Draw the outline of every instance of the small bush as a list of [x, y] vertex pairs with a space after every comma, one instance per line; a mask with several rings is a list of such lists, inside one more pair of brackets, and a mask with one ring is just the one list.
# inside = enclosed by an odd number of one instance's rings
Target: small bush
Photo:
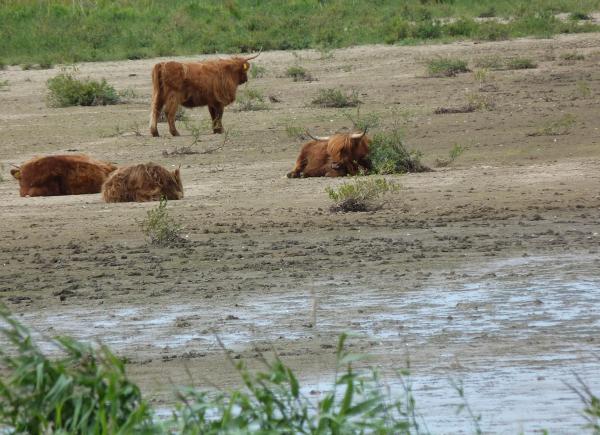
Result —
[[430, 60], [427, 65], [428, 74], [432, 77], [451, 77], [455, 76], [459, 73], [468, 72], [467, 63], [466, 61], [460, 59], [444, 58], [439, 58]]
[[506, 64], [507, 69], [519, 70], [520, 69], [533, 69], [537, 68], [537, 64], [530, 59], [526, 58], [512, 58], [507, 61]]
[[350, 91], [350, 93], [344, 93], [342, 90], [334, 88], [329, 88], [325, 89], [320, 89], [316, 97], [312, 100], [312, 104], [325, 108], [333, 108], [354, 107], [358, 106], [361, 102], [358, 97], [358, 92], [355, 90]]
[[241, 91], [237, 96], [238, 110], [243, 111], [249, 111], [266, 110], [267, 108], [263, 94], [257, 90], [248, 88]]
[[401, 131], [397, 128], [387, 132], [377, 133], [373, 138], [370, 147], [370, 156], [373, 166], [374, 173], [383, 174], [391, 174], [413, 172], [424, 172], [430, 169], [421, 163], [421, 153], [413, 150], [407, 150], [403, 144]]
[[182, 231], [182, 227], [170, 216], [167, 210], [167, 200], [162, 197], [158, 206], [152, 209], [147, 212], [147, 217], [140, 225], [144, 234], [148, 237], [151, 244], [159, 246], [171, 246], [178, 245], [185, 240], [181, 235]]
[[259, 78], [264, 77], [266, 73], [266, 69], [264, 66], [257, 64], [253, 64], [250, 70], [250, 74], [251, 78]]
[[120, 101], [117, 91], [103, 79], [99, 81], [88, 79], [77, 79], [71, 72], [64, 72], [47, 80], [48, 94], [47, 99], [49, 107], [86, 106], [107, 105], [116, 104]]
[[289, 67], [286, 71], [286, 76], [294, 79], [292, 80], [296, 82], [299, 81], [311, 81], [314, 79], [311, 75], [306, 69], [298, 65]]
[[330, 199], [334, 201], [334, 205], [331, 207], [331, 211], [340, 212], [370, 211], [379, 209], [382, 205], [378, 198], [390, 192], [395, 192], [399, 189], [398, 185], [383, 178], [374, 178], [362, 179], [358, 178], [351, 182], [342, 184], [335, 188], [327, 187], [326, 191]]

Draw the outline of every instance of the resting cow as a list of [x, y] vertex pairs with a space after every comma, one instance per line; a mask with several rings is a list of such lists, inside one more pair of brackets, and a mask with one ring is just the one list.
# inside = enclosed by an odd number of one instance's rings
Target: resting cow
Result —
[[309, 177], [333, 177], [357, 174], [361, 168], [366, 171], [370, 171], [372, 166], [368, 156], [370, 141], [365, 132], [352, 134], [338, 134], [326, 137], [315, 137], [311, 136], [313, 140], [303, 145], [293, 170], [287, 174], [288, 178]]
[[88, 194], [99, 193], [104, 182], [110, 173], [118, 169], [113, 164], [93, 159], [85, 155], [54, 155], [56, 156], [37, 157], [25, 163], [16, 169], [11, 169], [11, 175], [20, 182], [20, 193], [22, 197]]
[[171, 172], [159, 165], [152, 163], [147, 163], [121, 168], [114, 172], [106, 181], [102, 187], [102, 195], [105, 202], [137, 202], [158, 201], [163, 197], [169, 200], [178, 200], [183, 198], [183, 190], [179, 168]]
[[258, 55], [246, 58], [240, 57], [234, 57], [230, 59], [183, 63], [173, 61], [157, 63], [153, 68], [152, 75], [153, 92], [151, 108], [150, 131], [153, 136], [159, 136], [157, 125], [159, 115], [164, 106], [170, 132], [174, 137], [179, 135], [175, 125], [175, 117], [179, 105], [189, 108], [204, 106], [208, 106], [212, 120], [214, 133], [223, 133], [222, 119], [224, 107], [235, 101], [237, 86], [248, 81], [247, 73], [250, 67], [249, 60], [256, 58]]

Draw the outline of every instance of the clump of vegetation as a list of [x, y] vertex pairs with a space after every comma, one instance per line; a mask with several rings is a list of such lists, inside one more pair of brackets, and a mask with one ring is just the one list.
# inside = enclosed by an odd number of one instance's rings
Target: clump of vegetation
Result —
[[527, 58], [522, 58], [518, 57], [510, 59], [506, 62], [506, 68], [515, 70], [524, 69], [533, 69], [537, 68], [537, 64], [532, 60]]
[[436, 159], [435, 165], [438, 167], [444, 167], [449, 165], [453, 163], [467, 148], [457, 143], [453, 145], [450, 151], [447, 159]]
[[565, 61], [574, 61], [583, 60], [585, 59], [585, 55], [580, 53], [574, 52], [565, 52], [567, 53], [562, 53], [560, 56], [561, 59]]
[[89, 79], [79, 79], [75, 77], [74, 72], [65, 71], [52, 78], [48, 79], [47, 83], [48, 91], [47, 99], [49, 107], [87, 106], [118, 104], [120, 100], [117, 91], [103, 79], [100, 81]]
[[288, 137], [293, 138], [299, 138], [304, 139], [305, 137], [305, 129], [302, 127], [298, 125], [288, 122], [285, 126], [285, 130]]
[[259, 90], [247, 88], [238, 93], [236, 100], [238, 105], [238, 110], [243, 111], [251, 111], [266, 110], [267, 108], [263, 94]]
[[182, 237], [182, 226], [175, 221], [169, 214], [167, 208], [167, 199], [163, 197], [157, 206], [147, 212], [147, 217], [140, 225], [144, 234], [148, 237], [151, 244], [159, 246], [176, 246], [187, 240]]
[[373, 165], [374, 172], [381, 174], [394, 174], [412, 172], [423, 172], [431, 170], [421, 162], [422, 155], [419, 151], [409, 150], [404, 146], [402, 139], [402, 134], [400, 128], [394, 128], [393, 130], [378, 133], [374, 135], [371, 142], [369, 155]]
[[358, 106], [361, 102], [358, 97], [358, 91], [352, 90], [348, 93], [344, 92], [340, 89], [334, 88], [327, 88], [325, 89], [320, 89], [316, 97], [310, 102], [314, 105], [325, 108], [333, 108], [354, 107]]
[[473, 93], [475, 92], [467, 94], [467, 107], [472, 108], [474, 112], [474, 110], [494, 110], [496, 107], [496, 103], [493, 96], [479, 93]]
[[467, 72], [470, 70], [467, 67], [467, 62], [461, 59], [445, 58], [439, 58], [430, 60], [427, 64], [427, 69], [429, 76], [434, 77], [451, 77], [455, 76], [460, 73]]
[[536, 131], [527, 135], [531, 136], [551, 136], [564, 135], [569, 134], [572, 128], [576, 122], [575, 117], [571, 114], [566, 114], [558, 119], [550, 122], [545, 125]]
[[382, 203], [379, 199], [385, 194], [398, 191], [400, 187], [395, 183], [382, 178], [355, 178], [353, 182], [349, 182], [341, 184], [337, 188], [327, 187], [326, 191], [330, 199], [335, 202], [330, 211], [339, 212], [360, 212], [376, 210], [382, 208]]
[[301, 81], [312, 81], [313, 79], [312, 75], [303, 67], [299, 65], [295, 65], [289, 67], [286, 71], [285, 75], [292, 78], [294, 82]]
[[266, 72], [266, 67], [263, 66], [259, 64], [253, 64], [250, 70], [250, 74], [251, 78], [260, 78], [265, 76]]
[[142, 399], [140, 388], [127, 379], [124, 363], [103, 345], [97, 349], [67, 337], [56, 338], [51, 341], [62, 353], [61, 357], [49, 359], [37, 346], [26, 328], [10, 316], [5, 307], [0, 306], [0, 333], [7, 342], [0, 347], [0, 423], [9, 426], [16, 433], [87, 433], [91, 434], [112, 433], [130, 433], [152, 424], [152, 415], [147, 403]]
[[0, 80], [0, 91], [6, 91], [8, 90], [9, 82], [8, 80]]

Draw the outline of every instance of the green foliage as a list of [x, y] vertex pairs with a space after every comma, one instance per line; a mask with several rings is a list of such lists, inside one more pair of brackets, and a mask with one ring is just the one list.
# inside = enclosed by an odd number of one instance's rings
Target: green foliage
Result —
[[291, 77], [295, 81], [309, 81], [313, 80], [311, 74], [303, 67], [299, 65], [295, 65], [288, 68], [285, 73], [287, 77]]
[[537, 64], [530, 59], [526, 58], [521, 58], [512, 58], [507, 60], [506, 64], [506, 68], [515, 70], [522, 69], [532, 69], [537, 68]]
[[463, 154], [466, 149], [466, 147], [457, 143], [449, 150], [449, 155], [447, 159], [436, 159], [436, 167], [442, 167], [447, 166], [455, 161], [459, 156]]
[[186, 240], [181, 236], [182, 228], [169, 214], [167, 208], [167, 199], [163, 197], [157, 206], [147, 212], [147, 217], [140, 225], [144, 234], [148, 237], [151, 244], [159, 246], [177, 246]]
[[467, 62], [461, 59], [445, 58], [436, 58], [428, 61], [427, 66], [428, 74], [433, 77], [452, 77], [457, 75], [458, 73], [467, 72], [469, 71], [467, 67]]
[[266, 72], [266, 67], [263, 66], [259, 64], [252, 64], [250, 71], [250, 74], [251, 78], [260, 78], [265, 76]]
[[529, 133], [529, 136], [551, 136], [564, 135], [569, 134], [571, 130], [576, 123], [575, 117], [571, 114], [566, 114], [558, 119], [551, 121], [547, 123], [536, 131], [532, 133]]
[[384, 178], [355, 178], [353, 182], [344, 183], [335, 188], [327, 187], [326, 192], [334, 204], [331, 209], [337, 212], [367, 211], [374, 210], [381, 208], [382, 203], [377, 200], [384, 195], [391, 192], [396, 192], [400, 189], [397, 184]]
[[85, 106], [104, 105], [117, 104], [119, 101], [119, 96], [116, 90], [103, 79], [100, 81], [89, 79], [79, 79], [75, 77], [74, 72], [65, 71], [52, 78], [48, 79], [47, 84], [48, 89], [47, 102], [50, 107]]
[[333, 108], [354, 107], [358, 106], [361, 102], [358, 97], [358, 91], [352, 90], [348, 93], [336, 88], [328, 88], [324, 89], [319, 89], [317, 96], [313, 99], [311, 103], [320, 107], [327, 108]]
[[129, 433], [149, 427], [152, 423], [152, 415], [147, 403], [142, 398], [139, 388], [128, 380], [123, 362], [104, 345], [97, 349], [67, 337], [57, 337], [51, 341], [62, 353], [62, 357], [48, 359], [37, 346], [26, 328], [10, 316], [5, 307], [0, 307], [0, 334], [7, 343], [0, 346], [0, 422], [13, 428], [16, 433], [63, 433], [86, 434]]
[[370, 156], [373, 166], [374, 173], [383, 174], [391, 174], [413, 172], [422, 172], [430, 170], [421, 163], [421, 153], [413, 150], [407, 150], [402, 141], [402, 134], [400, 128], [394, 128], [392, 130], [375, 134], [370, 145]]
[[248, 88], [246, 88], [239, 92], [236, 99], [238, 106], [238, 110], [243, 111], [249, 111], [266, 110], [267, 108], [263, 94], [259, 90]]
[[[589, 11], [597, 9], [597, 2], [576, 0], [517, 2], [506, 0], [475, 2], [471, 0], [436, 1], [414, 0], [375, 0], [356, 2], [341, 0], [316, 1], [296, 0], [289, 2], [242, 0], [219, 2], [202, 2], [187, 0], [171, 0], [167, 9], [162, 2], [151, 0], [85, 1], [62, 0], [48, 1], [3, 1], [0, 11], [0, 31], [3, 58], [10, 64], [68, 63], [222, 52], [235, 53], [259, 50], [296, 50], [309, 48], [324, 50], [355, 45], [388, 42], [414, 43], [422, 40], [468, 38], [496, 40], [522, 36], [595, 31], [600, 27], [591, 21], [559, 20], [553, 15], [558, 12], [570, 13], [575, 19], [584, 18]], [[478, 22], [473, 18], [493, 16], [509, 20], [505, 22], [486, 21]]]

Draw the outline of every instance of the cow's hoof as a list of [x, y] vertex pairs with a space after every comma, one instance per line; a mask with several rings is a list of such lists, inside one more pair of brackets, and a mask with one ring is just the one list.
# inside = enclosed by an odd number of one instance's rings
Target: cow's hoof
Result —
[[159, 137], [159, 135], [158, 130], [151, 130], [150, 132], [153, 137]]
[[170, 132], [172, 136], [180, 136], [179, 132], [177, 131], [172, 131]]
[[224, 128], [214, 128], [213, 131], [214, 134], [222, 134], [224, 130], [222, 129]]

